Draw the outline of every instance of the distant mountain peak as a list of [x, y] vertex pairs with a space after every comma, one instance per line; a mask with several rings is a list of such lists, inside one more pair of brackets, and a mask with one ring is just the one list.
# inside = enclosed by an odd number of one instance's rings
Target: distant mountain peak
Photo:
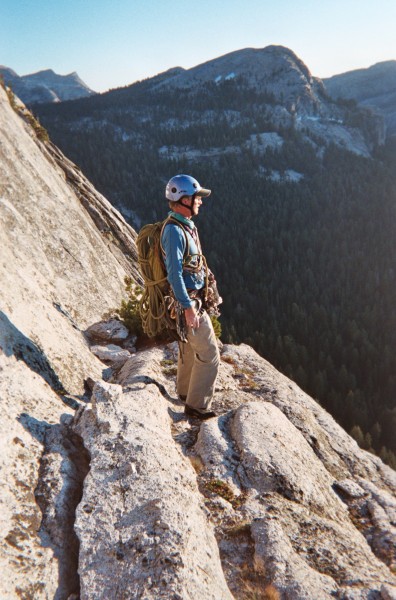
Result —
[[11, 69], [4, 66], [0, 66], [0, 73], [4, 78], [6, 84], [11, 85], [14, 92], [27, 104], [50, 102], [57, 102], [85, 97], [95, 94], [81, 79], [75, 71], [67, 75], [59, 75], [52, 69], [46, 69], [30, 74], [19, 76]]
[[17, 73], [12, 69], [4, 65], [0, 65], [0, 74], [4, 74], [4, 72], [6, 72], [11, 75], [15, 77], [18, 77]]
[[339, 74], [323, 80], [327, 91], [335, 100], [340, 98], [350, 100], [354, 100], [363, 106], [371, 108], [384, 117], [387, 129], [387, 136], [396, 136], [396, 60], [390, 60], [377, 63], [367, 68], [358, 69]]
[[202, 85], [217, 84], [232, 80], [241, 80], [245, 86], [267, 92], [283, 102], [290, 108], [294, 106], [299, 108], [300, 112], [307, 114], [315, 114], [323, 105], [323, 86], [320, 80], [312, 76], [310, 71], [301, 59], [289, 48], [279, 45], [271, 45], [264, 48], [246, 48], [231, 52], [193, 67], [176, 73], [171, 77], [160, 78], [152, 81], [152, 89], [199, 89]]
[[178, 78], [173, 79], [174, 84], [177, 85], [179, 80], [180, 84], [192, 83], [195, 81], [214, 80], [214, 76], [217, 72], [217, 77], [226, 77], [228, 72], [233, 72], [236, 76], [241, 75], [250, 78], [250, 83], [257, 83], [267, 79], [269, 74], [273, 77], [276, 70], [280, 75], [283, 70], [294, 69], [310, 82], [313, 78], [307, 66], [297, 56], [292, 50], [283, 46], [271, 45], [264, 48], [247, 48], [231, 52], [214, 59], [202, 63], [190, 69], [183, 70], [178, 74]]
[[33, 76], [52, 75], [58, 75], [51, 69], [43, 69], [45, 70], [41, 70], [32, 74], [29, 74], [24, 77]]

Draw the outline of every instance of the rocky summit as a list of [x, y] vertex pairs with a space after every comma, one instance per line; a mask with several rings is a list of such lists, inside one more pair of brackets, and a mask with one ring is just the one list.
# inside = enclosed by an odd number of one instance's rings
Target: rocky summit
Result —
[[60, 75], [49, 69], [28, 75], [20, 76], [11, 69], [0, 65], [0, 76], [2, 76], [6, 85], [10, 85], [19, 98], [27, 104], [62, 102], [66, 100], [72, 100], [93, 95], [95, 92], [88, 87], [81, 79], [76, 72], [71, 73], [67, 75]]
[[5, 90], [0, 87], [0, 223], [1, 235], [0, 390], [3, 411], [1, 425], [1, 516], [2, 522], [0, 598], [8, 599], [179, 599], [225, 599], [388, 600], [396, 597], [396, 476], [380, 459], [360, 449], [354, 440], [311, 398], [246, 345], [220, 345], [222, 361], [214, 404], [218, 417], [202, 423], [184, 418], [184, 407], [175, 394], [176, 343], [136, 349], [136, 339], [113, 314], [124, 294], [124, 276], [140, 281], [136, 263], [135, 232], [74, 165], [50, 142], [40, 141], [23, 106], [11, 106]]
[[230, 53], [185, 71], [173, 73], [169, 72], [169, 77], [160, 83], [159, 87], [170, 88], [192, 88], [212, 82], [218, 84], [242, 77], [246, 86], [264, 90], [272, 94], [291, 108], [312, 114], [318, 115], [321, 111], [325, 112], [324, 103], [325, 99], [323, 85], [320, 79], [313, 77], [307, 67], [295, 54], [292, 50], [282, 46], [269, 46], [262, 49], [247, 48]]

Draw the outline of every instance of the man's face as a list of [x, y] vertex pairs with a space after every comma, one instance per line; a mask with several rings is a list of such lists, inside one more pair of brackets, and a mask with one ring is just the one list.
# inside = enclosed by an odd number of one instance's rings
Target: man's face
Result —
[[184, 216], [192, 217], [198, 215], [200, 207], [202, 203], [202, 198], [198, 196], [185, 196], [181, 201], [183, 206], [189, 209], [189, 214], [182, 212], [186, 215]]
[[194, 216], [198, 215], [200, 207], [202, 204], [202, 199], [200, 196], [196, 196], [193, 202], [192, 207], [192, 216]]

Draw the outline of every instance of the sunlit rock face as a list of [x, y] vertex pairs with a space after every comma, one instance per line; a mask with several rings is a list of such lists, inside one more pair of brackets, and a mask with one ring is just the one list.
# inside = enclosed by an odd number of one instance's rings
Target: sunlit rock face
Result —
[[[69, 525], [72, 504], [81, 492], [73, 489], [76, 471], [85, 471], [74, 466], [74, 456], [81, 454], [73, 435], [64, 443], [67, 419], [84, 398], [85, 389], [84, 380], [101, 378], [107, 367], [90, 352], [84, 333], [87, 326], [101, 319], [103, 312], [119, 305], [124, 293], [124, 277], [137, 271], [132, 265], [135, 233], [71, 163], [53, 145], [39, 142], [34, 130], [12, 109], [5, 91], [0, 86], [0, 226], [1, 248], [0, 273], [0, 393], [3, 411], [1, 429], [2, 503], [1, 598], [52, 598], [57, 590], [71, 589], [58, 581], [58, 574], [63, 572], [62, 581], [68, 581], [70, 568], [60, 556], [74, 530]], [[47, 530], [47, 517], [41, 519], [47, 509], [54, 517]], [[41, 482], [45, 472], [51, 480], [48, 484]], [[57, 526], [62, 533], [53, 534]]]

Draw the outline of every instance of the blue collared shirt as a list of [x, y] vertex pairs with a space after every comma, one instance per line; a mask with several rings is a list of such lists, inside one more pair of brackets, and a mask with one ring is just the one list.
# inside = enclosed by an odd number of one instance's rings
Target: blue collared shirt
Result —
[[[186, 237], [181, 227], [171, 222], [165, 226], [162, 236], [162, 245], [165, 252], [165, 264], [167, 272], [167, 278], [172, 288], [176, 298], [183, 308], [190, 308], [193, 304], [188, 295], [188, 290], [197, 290], [203, 288], [205, 281], [205, 273], [203, 268], [197, 273], [184, 270], [183, 265], [186, 248]], [[191, 230], [195, 230], [195, 225], [192, 220], [186, 218], [179, 214], [174, 212], [168, 214]], [[188, 251], [189, 256], [199, 254], [199, 250], [195, 241], [189, 231], [185, 228], [189, 246]]]

